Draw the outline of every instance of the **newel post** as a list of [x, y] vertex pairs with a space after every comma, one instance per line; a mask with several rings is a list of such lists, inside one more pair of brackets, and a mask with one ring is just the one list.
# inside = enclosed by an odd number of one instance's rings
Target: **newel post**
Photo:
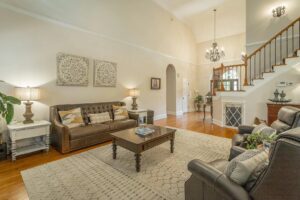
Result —
[[214, 97], [216, 95], [215, 88], [215, 68], [213, 68], [213, 77], [210, 84], [211, 89], [211, 93], [213, 94]]
[[248, 65], [248, 58], [246, 53], [244, 57], [245, 67], [245, 71], [244, 84], [242, 85], [247, 86], [248, 86], [248, 78], [246, 77], [248, 77], [247, 73], [248, 69], [247, 71]]

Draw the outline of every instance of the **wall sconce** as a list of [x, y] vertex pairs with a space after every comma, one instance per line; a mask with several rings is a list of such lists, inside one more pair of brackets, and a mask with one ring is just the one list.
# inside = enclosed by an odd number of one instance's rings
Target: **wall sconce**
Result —
[[273, 17], [280, 17], [285, 14], [285, 10], [286, 10], [285, 6], [280, 6], [276, 8], [275, 7], [272, 11], [273, 15]]

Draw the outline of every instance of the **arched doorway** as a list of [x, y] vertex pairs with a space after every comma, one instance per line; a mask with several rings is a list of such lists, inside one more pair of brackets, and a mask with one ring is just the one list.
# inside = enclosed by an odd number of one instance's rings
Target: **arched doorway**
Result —
[[171, 64], [167, 66], [166, 73], [166, 104], [167, 114], [172, 115], [176, 115], [176, 72], [175, 67]]

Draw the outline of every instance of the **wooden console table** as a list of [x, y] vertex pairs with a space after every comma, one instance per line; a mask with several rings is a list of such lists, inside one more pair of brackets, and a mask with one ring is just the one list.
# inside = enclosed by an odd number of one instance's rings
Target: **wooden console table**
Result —
[[268, 111], [268, 123], [269, 125], [276, 120], [277, 120], [277, 116], [279, 111], [281, 107], [287, 106], [291, 106], [295, 107], [300, 108], [300, 104], [291, 104], [287, 103], [289, 104], [272, 103], [267, 103]]

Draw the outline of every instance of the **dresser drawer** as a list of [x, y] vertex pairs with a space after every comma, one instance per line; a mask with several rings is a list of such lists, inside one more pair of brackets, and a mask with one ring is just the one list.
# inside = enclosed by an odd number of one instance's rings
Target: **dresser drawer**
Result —
[[12, 134], [12, 138], [14, 138], [14, 140], [18, 140], [23, 139], [35, 137], [42, 136], [46, 135], [48, 132], [47, 133], [48, 125], [47, 127], [43, 126], [45, 127], [38, 127], [29, 129], [25, 129], [14, 131]]

